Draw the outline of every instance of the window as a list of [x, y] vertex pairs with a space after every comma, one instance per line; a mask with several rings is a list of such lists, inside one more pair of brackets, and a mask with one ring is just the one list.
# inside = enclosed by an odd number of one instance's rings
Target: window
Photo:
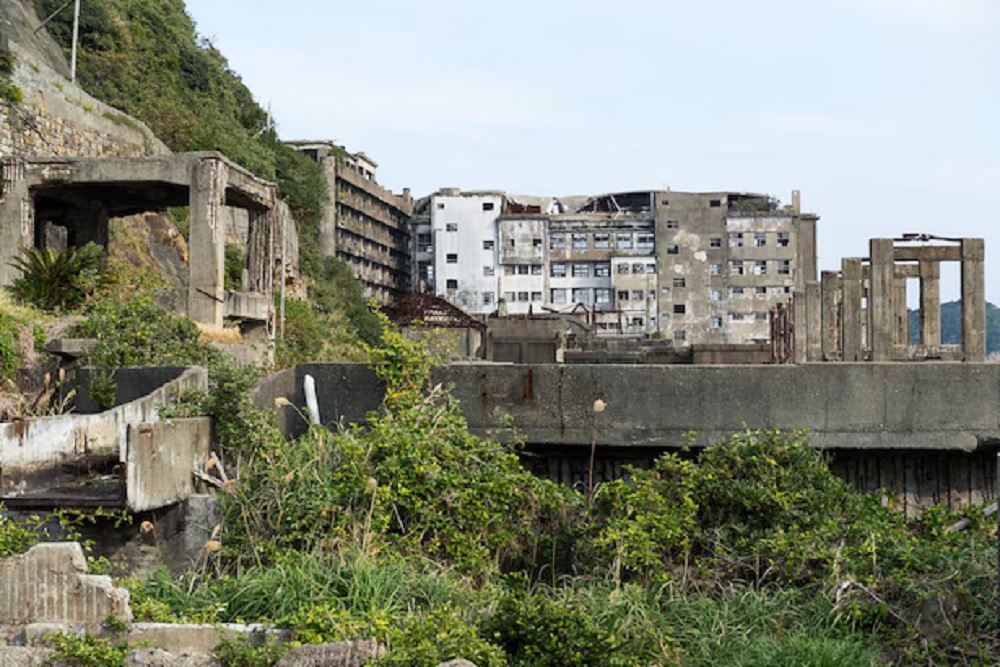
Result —
[[767, 260], [758, 260], [754, 262], [753, 271], [754, 275], [767, 275]]
[[667, 249], [667, 253], [673, 255], [679, 254], [679, 246], [675, 244], [668, 244]]
[[629, 275], [629, 265], [626, 263], [621, 263], [617, 265], [617, 273], [620, 275]]
[[561, 278], [566, 276], [566, 263], [553, 263], [550, 265], [551, 277]]
[[593, 237], [594, 249], [609, 249], [611, 245], [609, 233], [595, 233]]
[[595, 277], [610, 277], [611, 273], [611, 265], [608, 263], [596, 263], [594, 266], [594, 273]]
[[511, 265], [506, 265], [502, 268], [504, 268], [504, 275], [514, 275], [515, 273], [515, 267]]
[[551, 297], [551, 302], [555, 304], [565, 304], [567, 295], [565, 289], [553, 289], [550, 291]]
[[711, 237], [710, 240], [710, 248], [722, 248], [722, 239], [719, 237]]
[[517, 268], [517, 274], [520, 275], [528, 275], [529, 271], [529, 266], [527, 265], [518, 265]]
[[438, 210], [442, 210], [445, 208], [445, 204], [440, 202], [436, 204], [436, 206]]
[[686, 304], [674, 304], [673, 309], [673, 314], [685, 314], [686, 310]]
[[638, 235], [638, 239], [637, 248], [645, 250], [652, 250], [654, 246], [654, 235], [646, 233], [640, 233]]
[[640, 327], [644, 326], [644, 318], [640, 317], [631, 317], [631, 325], [634, 327]]
[[587, 234], [583, 233], [572, 233], [572, 248], [579, 250], [586, 250], [588, 246]]
[[667, 220], [666, 224], [666, 228], [669, 229], [678, 229], [680, 225], [678, 220]]
[[582, 264], [572, 264], [572, 277], [590, 277], [590, 264], [580, 263]]
[[770, 318], [768, 312], [759, 311], [755, 313], [755, 317], [756, 321], [766, 321]]
[[767, 292], [767, 288], [763, 286], [759, 286], [755, 288], [755, 294], [760, 295], [766, 295]]
[[519, 291], [517, 294], [518, 301], [523, 302], [527, 302], [529, 299], [529, 293], [526, 291]]
[[675, 342], [684, 342], [686, 339], [686, 332], [682, 330], [674, 331], [674, 338]]
[[655, 274], [656, 272], [656, 267], [655, 263], [647, 263], [646, 266], [646, 273], [649, 274]]
[[714, 200], [710, 200], [710, 207], [716, 208], [721, 206], [721, 200], [717, 199], [712, 199]]
[[611, 288], [597, 288], [594, 292], [594, 304], [605, 305], [611, 303]]
[[430, 282], [433, 278], [432, 264], [428, 262], [418, 262], [418, 276], [423, 279], [427, 280]]
[[483, 266], [483, 277], [490, 277], [494, 276], [495, 272], [495, 268], [492, 266]]
[[790, 243], [790, 234], [787, 232], [779, 232], [777, 236], [777, 243], [778, 247], [789, 247]]
[[645, 265], [641, 263], [633, 263], [631, 269], [632, 273], [636, 275], [644, 274], [645, 270]]
[[743, 234], [738, 232], [736, 233], [732, 233], [729, 235], [731, 248], [739, 248], [743, 247]]
[[729, 317], [730, 321], [744, 321], [745, 317], [743, 313], [737, 312], [730, 312]]
[[790, 275], [790, 260], [779, 260], [778, 265], [778, 274], [785, 275]]
[[532, 243], [533, 248], [541, 248], [542, 246], [542, 239], [540, 238], [533, 238]]
[[722, 274], [722, 264], [714, 263], [709, 265], [709, 273], [714, 276], [718, 276]]
[[667, 296], [669, 296], [671, 292], [671, 288], [669, 287], [662, 287], [661, 290], [662, 295]]
[[625, 290], [619, 290], [617, 294], [618, 301], [629, 301], [629, 292]]
[[647, 299], [652, 302], [656, 300], [656, 291], [654, 290], [649, 290], [647, 295]]
[[791, 289], [789, 286], [785, 286], [782, 288], [784, 294], [788, 294], [791, 293]]
[[731, 264], [730, 271], [731, 275], [743, 275], [744, 271], [743, 263], [739, 261], [732, 261]]
[[739, 296], [743, 295], [744, 292], [743, 287], [737, 287], [739, 286], [735, 287], [731, 287], [730, 292], [731, 296]]
[[535, 291], [531, 292], [531, 301], [535, 302], [539, 302], [542, 301], [542, 293], [539, 291]]
[[644, 290], [631, 290], [631, 300], [634, 301], [640, 302], [644, 301]]
[[762, 232], [755, 232], [754, 235], [754, 247], [766, 247], [766, 233]]
[[489, 211], [494, 210], [494, 203], [492, 202], [484, 202], [482, 205], [482, 210], [485, 211]]
[[660, 203], [660, 205], [664, 207], [669, 206], [669, 204], [668, 200], [664, 199], [662, 199]]
[[451, 264], [457, 263], [458, 259], [458, 258], [457, 254], [453, 253], [451, 253], [446, 255], [446, 262], [449, 263], [453, 263]]
[[509, 303], [514, 302], [515, 298], [515, 293], [513, 292], [504, 292], [504, 300]]
[[446, 282], [446, 289], [451, 290], [458, 290], [458, 283], [457, 279], [448, 279]]
[[682, 288], [686, 287], [686, 283], [685, 278], [674, 278], [672, 283], [674, 288]]
[[722, 322], [722, 317], [717, 316], [710, 318], [710, 329], [715, 329], [713, 330], [721, 329], [723, 321]]
[[566, 247], [566, 237], [564, 233], [552, 233], [549, 238], [550, 239], [549, 248], [553, 250], [564, 250]]
[[617, 249], [632, 249], [633, 245], [633, 237], [631, 233], [619, 233], [616, 235]]
[[721, 300], [721, 291], [712, 289], [709, 293], [709, 297], [710, 301], [717, 302]]
[[531, 275], [539, 276], [543, 275], [543, 266], [539, 264], [534, 264], [530, 266], [531, 270]]
[[494, 303], [495, 294], [491, 291], [486, 291], [488, 292], [483, 292], [483, 305], [489, 305]]
[[572, 290], [573, 303], [590, 304], [591, 300], [591, 290], [588, 288], [576, 288]]
[[494, 249], [494, 241], [492, 240], [484, 240], [483, 243], [483, 250], [490, 250], [490, 251]]
[[446, 226], [446, 231], [449, 232], [457, 232], [457, 223], [447, 223]]
[[514, 248], [516, 245], [516, 240], [512, 238], [508, 240], [508, 243], [509, 247]]
[[417, 234], [417, 245], [421, 252], [430, 252], [433, 250], [432, 245], [432, 237], [430, 233], [422, 232]]

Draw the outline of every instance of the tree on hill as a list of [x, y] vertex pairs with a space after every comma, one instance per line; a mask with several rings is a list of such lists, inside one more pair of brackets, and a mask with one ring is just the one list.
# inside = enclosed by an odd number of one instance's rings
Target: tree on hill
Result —
[[[941, 304], [941, 344], [959, 344], [961, 340], [961, 302], [957, 300]], [[986, 307], [986, 351], [988, 355], [1000, 351], [1000, 308], [987, 302]], [[909, 314], [910, 320], [910, 339], [912, 344], [917, 344], [919, 340], [919, 310], [911, 310]]]

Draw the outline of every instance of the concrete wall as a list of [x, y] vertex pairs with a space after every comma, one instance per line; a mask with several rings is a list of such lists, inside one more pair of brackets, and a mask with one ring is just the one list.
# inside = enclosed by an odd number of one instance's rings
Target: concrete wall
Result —
[[[434, 248], [434, 293], [445, 297], [469, 313], [491, 313], [496, 307], [500, 282], [498, 267], [498, 232], [497, 219], [502, 210], [504, 199], [500, 193], [462, 193], [454, 195], [434, 194], [431, 203], [431, 224]], [[484, 249], [484, 241], [493, 241], [493, 249]], [[485, 275], [484, 266], [492, 270], [492, 275]], [[448, 258], [453, 255], [458, 259], [450, 264]], [[455, 227], [449, 232], [449, 224]]]
[[[685, 432], [698, 431], [696, 444], [703, 445], [743, 428], [809, 429], [814, 446], [829, 449], [975, 450], [982, 443], [1000, 441], [1000, 366], [938, 363], [896, 364], [847, 363], [767, 366], [698, 366], [537, 365], [461, 364], [436, 370], [434, 382], [452, 383], [471, 427], [481, 434], [509, 414], [529, 442], [540, 446], [589, 445], [594, 437], [600, 444], [630, 447], [680, 447]], [[329, 424], [341, 416], [353, 422], [378, 405], [382, 389], [365, 366], [349, 364], [320, 364], [297, 367], [294, 390], [285, 395], [297, 405], [301, 405], [301, 375], [308, 371], [317, 381], [323, 421]], [[597, 418], [591, 408], [598, 397], [609, 405]]]
[[127, 435], [128, 444], [126, 460], [126, 496], [127, 506], [130, 511], [139, 512], [163, 507], [183, 501], [197, 492], [192, 472], [197, 464], [207, 462], [211, 439], [212, 421], [206, 417], [133, 424], [128, 424]]

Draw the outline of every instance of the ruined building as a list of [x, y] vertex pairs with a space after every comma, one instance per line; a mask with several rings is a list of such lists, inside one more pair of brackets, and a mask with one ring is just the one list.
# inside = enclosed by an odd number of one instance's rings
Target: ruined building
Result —
[[547, 198], [512, 195], [503, 192], [445, 189], [417, 202], [414, 219], [414, 280], [473, 314], [571, 312], [581, 316], [600, 333], [642, 335], [659, 334], [680, 344], [742, 344], [769, 340], [769, 310], [816, 279], [816, 215], [800, 213], [798, 192], [787, 207], [764, 195], [732, 192], [700, 193], [641, 191], [586, 197]]
[[339, 258], [350, 265], [353, 275], [363, 283], [365, 296], [385, 305], [410, 289], [410, 221], [414, 203], [407, 188], [399, 196], [377, 183], [375, 176], [377, 164], [362, 152], [351, 154], [332, 142], [318, 141], [293, 141], [287, 143], [319, 163], [323, 170], [329, 189], [329, 200], [324, 210], [319, 232], [319, 249], [321, 256]]

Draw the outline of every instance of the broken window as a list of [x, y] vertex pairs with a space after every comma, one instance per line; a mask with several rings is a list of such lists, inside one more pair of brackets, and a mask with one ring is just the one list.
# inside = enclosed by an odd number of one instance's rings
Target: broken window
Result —
[[594, 300], [595, 304], [605, 305], [611, 303], [611, 288], [597, 288], [594, 292]]
[[555, 304], [566, 304], [566, 289], [550, 289], [551, 298], [551, 302]]
[[590, 265], [585, 263], [578, 264], [572, 264], [572, 277], [590, 277]]
[[572, 233], [572, 248], [578, 250], [586, 250], [588, 246], [587, 234], [583, 233]]
[[483, 292], [483, 305], [491, 305], [494, 301], [494, 292], [490, 291], [486, 291], [488, 292]]
[[766, 233], [762, 232], [755, 232], [754, 235], [754, 247], [766, 247]]
[[610, 277], [611, 273], [611, 265], [608, 263], [596, 263], [594, 267], [594, 273], [595, 277]]
[[520, 275], [528, 275], [529, 271], [529, 266], [527, 265], [518, 265], [517, 268], [517, 274]]
[[436, 207], [437, 207], [438, 210], [441, 210], [445, 208], [445, 204], [441, 202], [439, 202]]
[[739, 232], [730, 234], [730, 248], [739, 248], [743, 247], [743, 234]]
[[594, 249], [606, 249], [610, 248], [610, 233], [595, 233], [593, 236]]
[[717, 199], [712, 199], [714, 200], [710, 200], [710, 207], [716, 208], [721, 206], [721, 200]]
[[493, 250], [494, 248], [494, 241], [492, 240], [484, 240], [483, 243], [483, 250]]
[[709, 297], [710, 301], [716, 302], [721, 300], [721, 291], [712, 289], [709, 293]]
[[678, 229], [679, 227], [679, 221], [677, 220], [667, 220], [666, 225], [667, 229]]
[[504, 300], [509, 303], [514, 302], [515, 298], [515, 293], [513, 292], [504, 292]]
[[646, 266], [646, 273], [649, 274], [655, 274], [656, 272], [656, 264], [654, 263], [647, 263]]
[[494, 276], [495, 272], [495, 268], [492, 266], [483, 266], [483, 277], [490, 277]]
[[745, 317], [743, 313], [737, 312], [730, 312], [729, 317], [730, 321], [744, 321]]
[[722, 248], [722, 241], [721, 237], [712, 237], [710, 240], [710, 248]]
[[516, 241], [514, 238], [510, 238], [508, 242], [509, 247], [514, 248], [516, 245]]
[[731, 287], [730, 292], [731, 296], [739, 296], [743, 295], [744, 292], [743, 287], [735, 286], [737, 287]]
[[519, 292], [518, 293], [518, 301], [525, 302], [529, 301], [529, 293], [526, 291], [521, 291]]
[[542, 239], [540, 238], [533, 238], [532, 243], [533, 247], [536, 248], [541, 248], [542, 246]]
[[458, 227], [457, 223], [447, 223], [446, 226], [446, 231], [449, 232], [457, 232]]
[[633, 235], [630, 233], [619, 233], [616, 235], [617, 249], [632, 249], [633, 245]]
[[625, 290], [621, 290], [617, 292], [617, 297], [619, 301], [629, 301], [629, 292]]
[[778, 247], [788, 247], [790, 243], [790, 234], [787, 232], [779, 232], [777, 236], [777, 243]]
[[717, 316], [713, 316], [710, 320], [710, 329], [721, 329], [723, 322], [722, 317]]
[[458, 290], [458, 283], [457, 279], [447, 279], [446, 282], [446, 289], [451, 290]]
[[671, 291], [671, 287], [662, 287], [661, 289], [661, 293], [666, 296], [670, 295]]
[[710, 275], [717, 276], [722, 274], [722, 264], [714, 263], [709, 265], [709, 271]]
[[535, 275], [538, 276], [543, 275], [543, 266], [539, 264], [532, 264], [531, 267], [531, 275]]
[[502, 268], [504, 268], [504, 275], [514, 275], [515, 273], [515, 267], [512, 265], [506, 265]]
[[755, 288], [755, 294], [760, 295], [766, 295], [767, 292], [767, 288], [763, 286], [759, 286]]
[[677, 342], [682, 342], [686, 340], [686, 332], [682, 330], [674, 331], [674, 340]]
[[453, 263], [451, 264], [457, 263], [458, 259], [458, 255], [454, 253], [451, 253], [446, 255], [446, 262], [449, 263]]
[[575, 288], [572, 292], [573, 303], [590, 304], [591, 302], [591, 289], [587, 288]]
[[631, 325], [634, 327], [640, 327], [644, 326], [644, 318], [640, 317], [631, 317]]
[[686, 287], [686, 283], [685, 278], [674, 278], [672, 283], [674, 288], [682, 288]]
[[482, 210], [485, 211], [490, 211], [494, 210], [494, 203], [492, 202], [484, 202], [482, 205]]
[[549, 245], [550, 249], [555, 250], [562, 250], [566, 248], [566, 237], [564, 233], [554, 233], [550, 235], [550, 241]]
[[756, 321], [767, 321], [769, 318], [769, 313], [762, 311], [757, 311], [755, 314]]
[[778, 274], [785, 275], [790, 275], [790, 260], [779, 260], [778, 265]]
[[673, 255], [679, 254], [679, 246], [675, 244], [669, 244], [667, 247], [667, 253]]
[[767, 275], [767, 260], [758, 260], [754, 262], [753, 271], [754, 275]]
[[629, 265], [625, 262], [617, 264], [617, 273], [620, 275], [629, 275]]
[[674, 304], [673, 309], [673, 314], [685, 314], [686, 310], [686, 304]]
[[656, 299], [656, 294], [655, 290], [649, 290], [647, 294], [647, 299], [650, 301], [655, 301]]
[[566, 263], [557, 262], [550, 265], [551, 277], [562, 278], [566, 276]]
[[739, 261], [732, 261], [731, 264], [731, 275], [744, 275], [744, 270], [743, 263]]
[[631, 300], [640, 302], [644, 300], [644, 290], [631, 290]]
[[638, 238], [637, 247], [642, 250], [652, 250], [654, 247], [654, 235], [646, 233], [639, 233]]
[[641, 263], [632, 263], [631, 270], [633, 274], [637, 275], [645, 273], [645, 265]]

